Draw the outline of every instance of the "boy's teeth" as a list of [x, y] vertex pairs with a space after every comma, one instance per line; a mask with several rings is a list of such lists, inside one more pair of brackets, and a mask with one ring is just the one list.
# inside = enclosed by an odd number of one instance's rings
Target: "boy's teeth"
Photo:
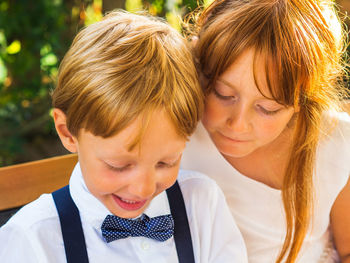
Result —
[[127, 203], [132, 204], [137, 203], [134, 201], [132, 201], [121, 198], [122, 201]]

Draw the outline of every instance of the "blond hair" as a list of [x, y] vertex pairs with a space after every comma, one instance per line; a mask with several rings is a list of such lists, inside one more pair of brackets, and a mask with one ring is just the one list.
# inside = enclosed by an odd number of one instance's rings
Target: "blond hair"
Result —
[[105, 16], [101, 21], [88, 26], [78, 33], [60, 65], [57, 85], [52, 95], [53, 107], [61, 109], [66, 115], [68, 130], [77, 137], [81, 128], [95, 135], [105, 138], [116, 134], [123, 129], [140, 115], [148, 115], [152, 111], [158, 108], [165, 109], [179, 134], [186, 138], [192, 134], [201, 115], [203, 104], [203, 100], [191, 54], [186, 42], [179, 33], [163, 21], [144, 14], [132, 14], [122, 11], [114, 11]]
[[270, 93], [277, 102], [287, 106], [299, 106], [300, 110], [296, 117], [295, 129], [290, 158], [283, 181], [282, 193], [287, 225], [285, 241], [276, 262], [295, 262], [312, 219], [313, 203], [313, 178], [316, 150], [318, 144], [321, 127], [321, 116], [323, 111], [338, 107], [345, 90], [342, 84], [344, 69], [341, 58], [344, 51], [343, 32], [332, 1], [319, 0], [221, 0], [212, 3], [200, 16], [198, 22], [198, 40], [194, 51], [204, 89], [207, 94], [211, 92], [219, 76], [247, 49], [254, 49], [256, 56], [264, 57], [266, 77]]

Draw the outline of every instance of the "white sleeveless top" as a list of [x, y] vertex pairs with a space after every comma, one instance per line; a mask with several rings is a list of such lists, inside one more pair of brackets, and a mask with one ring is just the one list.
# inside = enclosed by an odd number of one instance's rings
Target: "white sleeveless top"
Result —
[[[285, 216], [281, 195], [281, 191], [249, 178], [241, 174], [228, 163], [217, 150], [202, 125], [199, 125], [197, 131], [191, 138], [183, 155], [181, 168], [196, 170], [208, 175], [217, 181], [226, 196], [227, 201], [245, 240], [248, 252], [249, 263], [270, 263], [275, 261], [279, 253], [283, 243], [286, 231]], [[350, 173], [350, 117], [345, 113], [337, 113], [336, 118], [340, 119], [337, 127], [333, 130], [329, 137], [320, 143], [318, 150], [314, 180], [315, 191], [314, 220], [298, 258], [297, 262], [305, 263], [322, 262], [337, 262], [337, 254], [333, 247], [329, 227], [329, 217], [332, 206], [339, 193], [347, 183]]]

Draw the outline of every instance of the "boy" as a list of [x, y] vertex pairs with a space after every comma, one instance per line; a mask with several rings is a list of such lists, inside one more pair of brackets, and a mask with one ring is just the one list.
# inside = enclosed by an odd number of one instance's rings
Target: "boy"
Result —
[[197, 82], [195, 71], [188, 48], [177, 32], [164, 23], [148, 17], [121, 12], [112, 12], [101, 21], [89, 26], [78, 34], [60, 66], [57, 86], [53, 94], [54, 118], [56, 130], [63, 144], [69, 151], [78, 153], [79, 161], [72, 174], [69, 186], [49, 195], [45, 195], [20, 210], [0, 231], [0, 262], [133, 262], [247, 262], [243, 241], [227, 207], [222, 193], [212, 180], [193, 172], [179, 170], [180, 159], [187, 139], [193, 132], [201, 114], [203, 97]]

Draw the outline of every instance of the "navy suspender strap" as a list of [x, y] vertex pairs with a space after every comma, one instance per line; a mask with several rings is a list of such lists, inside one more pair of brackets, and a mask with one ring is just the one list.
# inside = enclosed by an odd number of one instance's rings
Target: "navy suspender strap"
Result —
[[69, 186], [66, 186], [52, 193], [53, 197], [59, 217], [60, 221], [61, 227], [65, 250], [67, 261], [67, 263], [89, 263], [88, 258], [85, 240], [80, 217], [78, 209], [73, 201], [69, 192]]
[[[71, 197], [69, 190], [69, 186], [66, 186], [52, 193], [60, 220], [63, 238], [67, 261], [67, 263], [89, 263], [88, 258], [85, 240], [80, 219], [79, 211]], [[192, 242], [190, 230], [188, 222], [187, 215], [183, 198], [178, 182], [177, 182], [170, 188], [166, 190], [172, 215], [174, 220], [174, 237], [178, 258], [180, 263], [195, 263], [194, 258]]]
[[179, 261], [181, 263], [193, 263], [195, 262], [194, 258], [192, 241], [191, 236], [185, 205], [183, 197], [181, 190], [177, 181], [173, 186], [166, 190], [170, 207], [171, 213], [173, 217], [174, 221], [174, 235], [175, 243]]

